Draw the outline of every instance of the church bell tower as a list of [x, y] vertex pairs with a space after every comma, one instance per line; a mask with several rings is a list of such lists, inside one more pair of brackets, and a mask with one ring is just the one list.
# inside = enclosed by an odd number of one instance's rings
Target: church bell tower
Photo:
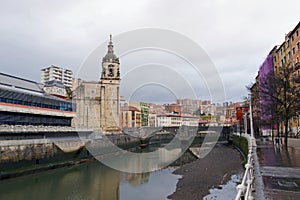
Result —
[[106, 54], [102, 60], [102, 70], [100, 82], [100, 111], [100, 121], [101, 127], [104, 133], [111, 133], [120, 131], [119, 121], [120, 107], [120, 90], [119, 92], [120, 84], [120, 74], [119, 67], [120, 63], [119, 60], [114, 53], [114, 48], [112, 40], [112, 36], [110, 34], [110, 40], [108, 46], [108, 50]]

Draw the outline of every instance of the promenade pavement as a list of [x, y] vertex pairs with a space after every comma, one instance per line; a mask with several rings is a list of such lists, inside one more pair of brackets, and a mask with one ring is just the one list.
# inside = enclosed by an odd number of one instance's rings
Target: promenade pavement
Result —
[[277, 200], [282, 199], [287, 200], [300, 199], [300, 139], [294, 139], [290, 138], [288, 144], [292, 145], [287, 149], [283, 148], [281, 144], [277, 144], [276, 142], [273, 142], [271, 138], [263, 138], [259, 139], [256, 139], [257, 149], [257, 155], [259, 164], [259, 168], [261, 176], [263, 181], [264, 199], [270, 199]]

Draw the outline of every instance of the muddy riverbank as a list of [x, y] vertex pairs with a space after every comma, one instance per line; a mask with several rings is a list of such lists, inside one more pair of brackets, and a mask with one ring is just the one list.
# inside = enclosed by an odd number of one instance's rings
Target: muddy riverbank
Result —
[[206, 157], [184, 165], [175, 171], [174, 170], [174, 174], [182, 175], [182, 178], [178, 181], [176, 191], [167, 198], [174, 200], [198, 200], [203, 199], [203, 197], [209, 194], [209, 189], [219, 187], [219, 185], [224, 184], [230, 180], [231, 175], [239, 173], [243, 170], [242, 164], [242, 158], [240, 153], [232, 147], [224, 144], [217, 144], [212, 150]]

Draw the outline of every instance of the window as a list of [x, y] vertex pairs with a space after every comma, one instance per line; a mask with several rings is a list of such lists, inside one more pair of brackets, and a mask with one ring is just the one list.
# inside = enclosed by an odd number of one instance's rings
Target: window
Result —
[[293, 48], [292, 51], [292, 55], [296, 54], [295, 53], [295, 48]]
[[300, 41], [299, 43], [298, 41], [297, 46], [298, 52], [300, 49]]
[[292, 41], [294, 41], [294, 35], [292, 35]]
[[296, 32], [296, 36], [298, 37], [299, 33], [298, 34], [298, 29]]
[[109, 70], [109, 75], [108, 73], [109, 76], [113, 76], [113, 69], [111, 67]]

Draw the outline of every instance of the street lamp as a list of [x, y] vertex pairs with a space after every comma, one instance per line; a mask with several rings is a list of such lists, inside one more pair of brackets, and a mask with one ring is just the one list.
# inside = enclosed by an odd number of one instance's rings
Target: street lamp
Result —
[[247, 128], [248, 130], [247, 123], [247, 119], [248, 111], [246, 110], [244, 110], [244, 131], [246, 135], [248, 133]]
[[296, 136], [298, 136], [300, 132], [298, 129], [299, 127], [299, 113], [297, 110], [296, 114], [297, 118], [296, 126], [297, 126]]
[[253, 121], [252, 108], [252, 104], [251, 93], [250, 95], [250, 101], [249, 108], [250, 116], [249, 114], [250, 119], [250, 123], [251, 137], [252, 141], [254, 138], [254, 134], [253, 125]]

